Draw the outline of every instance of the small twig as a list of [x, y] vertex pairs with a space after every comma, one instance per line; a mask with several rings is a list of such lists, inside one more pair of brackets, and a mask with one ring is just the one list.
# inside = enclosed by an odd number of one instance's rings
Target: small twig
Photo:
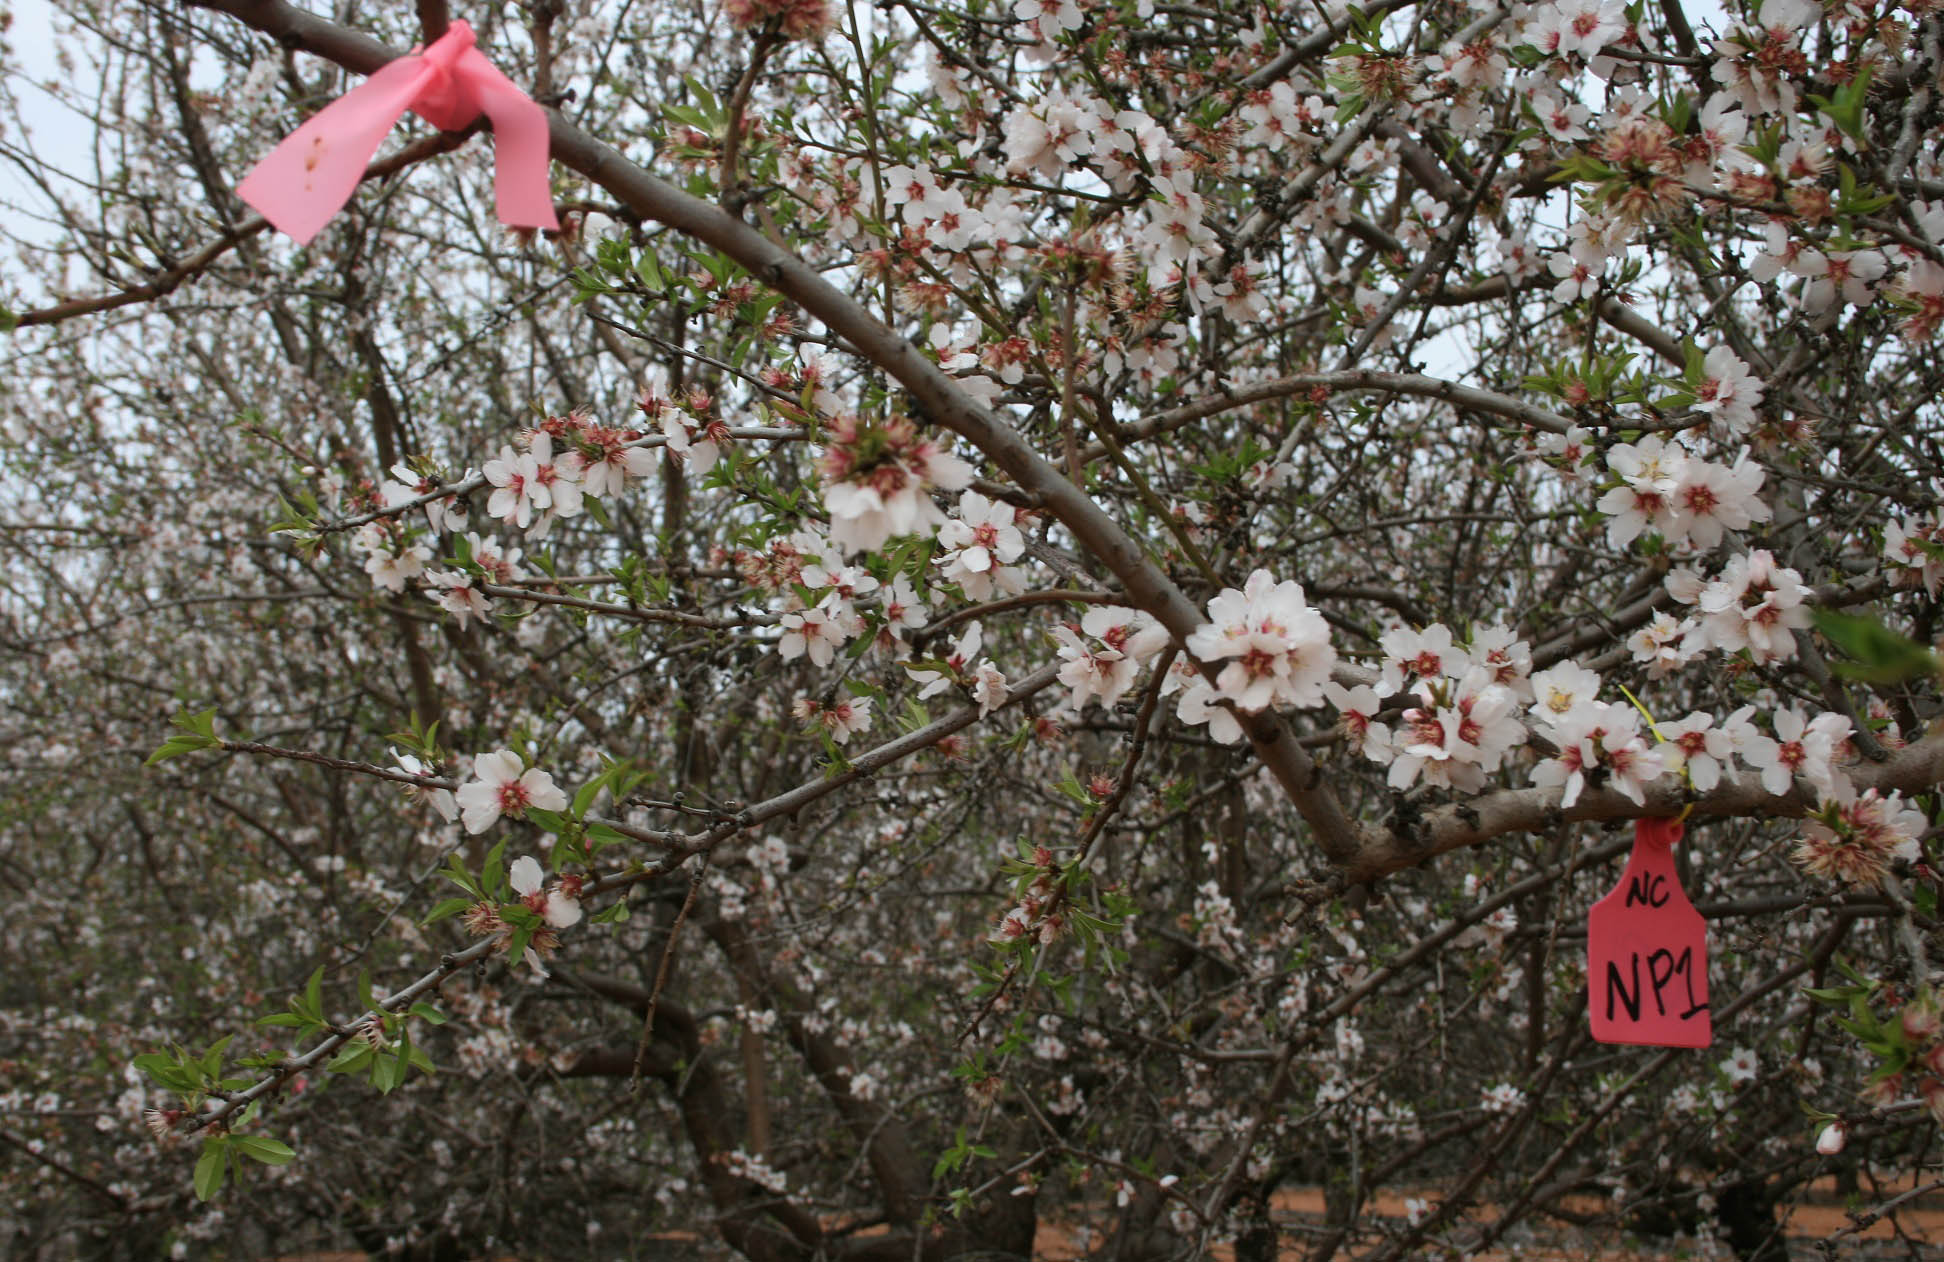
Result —
[[[157, 273], [149, 281], [111, 294], [72, 299], [47, 308], [26, 312], [17, 317], [16, 327], [56, 324], [70, 319], [162, 298], [214, 264], [222, 255], [271, 226], [262, 216], [250, 217], [182, 262]], [[386, 177], [415, 163], [456, 148], [478, 130], [478, 123], [464, 130], [428, 136], [367, 167], [360, 182]]]
[[[727, 362], [668, 340], [653, 333], [609, 318], [594, 312], [590, 308], [588, 313], [591, 320], [640, 340], [648, 342], [665, 350], [697, 361], [726, 374], [733, 375], [764, 395], [794, 407], [798, 399], [789, 392], [765, 382], [761, 378]], [[800, 433], [797, 437], [807, 437]]]
[[1944, 1188], [1944, 1178], [1924, 1185], [1912, 1187], [1865, 1214], [1851, 1213], [1852, 1225], [1841, 1230], [1819, 1242], [1819, 1248], [1827, 1253], [1836, 1242], [1866, 1230], [1885, 1217], [1893, 1213], [1897, 1207], [1916, 1198]]
[[191, 1134], [222, 1123], [252, 1103], [279, 1090], [286, 1082], [304, 1071], [325, 1062], [372, 1021], [380, 1019], [380, 1014], [405, 1011], [424, 994], [437, 991], [447, 979], [504, 945], [499, 937], [481, 939], [461, 951], [443, 956], [439, 966], [380, 1002], [376, 1009], [339, 1026], [336, 1031], [302, 1055], [281, 1061], [250, 1087], [222, 1098], [215, 1107], [188, 1120], [182, 1133]]
[[750, 61], [736, 84], [727, 107], [727, 133], [724, 140], [721, 158], [721, 193], [726, 208], [739, 217], [742, 203], [741, 182], [737, 170], [745, 114], [754, 84], [771, 52], [780, 42], [779, 32], [773, 22], [759, 34], [751, 53]]
[[227, 752], [246, 753], [311, 763], [338, 770], [350, 771], [415, 787], [455, 789], [461, 785], [458, 780], [438, 776], [415, 774], [374, 764], [332, 757], [303, 750], [291, 749], [250, 741], [222, 740], [220, 747]]
[[[1069, 476], [1075, 486], [1085, 489], [1085, 473], [1077, 436], [1074, 411], [1075, 401], [1076, 353], [1074, 337], [1074, 290], [1069, 286], [1065, 291], [1062, 309], [1061, 332], [1062, 381], [1061, 428]], [[1102, 424], [1112, 424], [1110, 419]]]
[[1894, 873], [1884, 872], [1880, 884], [1887, 898], [1897, 910], [1895, 929], [1899, 944], [1908, 957], [1914, 973], [1913, 982], [1920, 987], [1929, 984], [1931, 970], [1923, 942], [1914, 925], [1912, 906], [1901, 881]]
[[87, 1188], [122, 1211], [127, 1212], [130, 1207], [127, 1200], [101, 1183], [5, 1131], [0, 1131], [0, 1141]]
[[424, 39], [428, 45], [445, 35], [449, 27], [449, 14], [446, 0], [417, 0], [416, 7]]
[[641, 1033], [632, 1069], [630, 1093], [638, 1092], [648, 1049], [652, 1039], [652, 1028], [658, 1004], [667, 982], [679, 937], [700, 890], [706, 869], [705, 858], [692, 874], [688, 892], [672, 924], [658, 966], [654, 983], [645, 1008]]

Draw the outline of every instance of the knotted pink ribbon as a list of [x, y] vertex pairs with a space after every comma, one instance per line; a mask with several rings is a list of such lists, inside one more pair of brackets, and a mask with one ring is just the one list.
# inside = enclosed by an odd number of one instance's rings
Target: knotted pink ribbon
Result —
[[238, 187], [238, 194], [274, 226], [306, 245], [351, 197], [381, 141], [408, 108], [442, 131], [457, 131], [471, 124], [483, 111], [492, 122], [496, 146], [496, 206], [499, 220], [513, 227], [557, 229], [548, 176], [549, 139], [546, 112], [500, 72], [475, 47], [475, 36], [466, 21], [453, 21], [446, 33], [423, 51], [391, 61], [362, 84], [309, 119], [256, 166]]

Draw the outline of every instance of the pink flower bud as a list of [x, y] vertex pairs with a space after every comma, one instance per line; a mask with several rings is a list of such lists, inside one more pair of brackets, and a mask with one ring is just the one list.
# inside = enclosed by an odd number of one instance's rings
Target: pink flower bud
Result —
[[1937, 1035], [1940, 1025], [1940, 1015], [1935, 1000], [1926, 992], [1902, 1008], [1901, 1019], [1903, 1031], [1911, 1042], [1920, 1044], [1928, 1042]]
[[1824, 1156], [1833, 1156], [1841, 1153], [1846, 1146], [1847, 1132], [1843, 1122], [1837, 1120], [1825, 1127], [1818, 1137], [1816, 1144], [1817, 1152]]
[[1920, 1085], [1920, 1092], [1931, 1115], [1940, 1125], [1944, 1125], [1944, 1082], [1934, 1078], [1926, 1078]]
[[1903, 1086], [1902, 1074], [1892, 1074], [1886, 1078], [1866, 1085], [1860, 1093], [1863, 1100], [1873, 1108], [1881, 1108], [1893, 1103], [1902, 1092]]

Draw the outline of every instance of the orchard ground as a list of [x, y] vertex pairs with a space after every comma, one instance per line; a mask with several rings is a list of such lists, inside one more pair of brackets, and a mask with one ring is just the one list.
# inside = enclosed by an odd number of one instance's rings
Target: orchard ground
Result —
[[[1944, 1256], [1944, 1189], [1914, 1196], [1896, 1215], [1860, 1228], [1829, 1179], [1810, 1186], [1806, 1200], [1780, 1209], [1784, 1242], [1792, 1259], [1923, 1259]], [[1518, 1234], [1522, 1239], [1481, 1252], [1456, 1254], [1478, 1262], [1681, 1262], [1698, 1257], [1692, 1241], [1671, 1242], [1605, 1235], [1555, 1221], [1531, 1218]], [[1301, 1262], [1308, 1254], [1302, 1242], [1306, 1233], [1321, 1232], [1325, 1218], [1324, 1190], [1320, 1187], [1286, 1188], [1273, 1199], [1273, 1210], [1286, 1238], [1279, 1257], [1289, 1262]], [[1077, 1262], [1088, 1257], [1088, 1240], [1057, 1221], [1044, 1221], [1036, 1232], [1033, 1262]], [[734, 1256], [689, 1232], [669, 1232], [648, 1238], [671, 1261]], [[1407, 1218], [1412, 1197], [1434, 1200], [1439, 1189], [1427, 1187], [1382, 1193], [1364, 1216], [1398, 1222]], [[367, 1262], [367, 1254], [341, 1251], [286, 1255], [275, 1262]], [[1606, 1207], [1591, 1198], [1568, 1198], [1557, 1206], [1566, 1213], [1597, 1214]], [[1468, 1223], [1488, 1223], [1496, 1218], [1495, 1206], [1485, 1205], [1465, 1217]], [[1210, 1256], [1218, 1262], [1230, 1262], [1234, 1251], [1218, 1246]], [[1914, 1184], [1881, 1188], [1885, 1198], [1909, 1191]], [[513, 1254], [494, 1262], [528, 1262]]]

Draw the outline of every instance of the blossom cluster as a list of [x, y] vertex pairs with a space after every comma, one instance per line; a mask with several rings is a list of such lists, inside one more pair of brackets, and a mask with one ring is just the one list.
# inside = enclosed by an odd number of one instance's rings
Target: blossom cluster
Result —
[[929, 531], [946, 520], [929, 496], [930, 489], [960, 490], [971, 484], [972, 468], [924, 435], [908, 417], [896, 416], [880, 421], [848, 414], [832, 420], [827, 445], [818, 463], [824, 479], [823, 499], [830, 516], [830, 539], [847, 552], [880, 550], [891, 537]]
[[1759, 497], [1765, 474], [1745, 453], [1730, 467], [1692, 456], [1680, 442], [1650, 435], [1633, 444], [1616, 444], [1605, 454], [1606, 465], [1618, 482], [1600, 498], [1596, 507], [1609, 517], [1608, 540], [1615, 549], [1623, 548], [1650, 529], [1672, 546], [1706, 552], [1720, 544], [1727, 530], [1741, 530], [1770, 519], [1771, 511]]
[[1291, 580], [1278, 581], [1266, 570], [1257, 569], [1240, 590], [1228, 587], [1208, 602], [1209, 622], [1190, 635], [1185, 646], [1195, 661], [1220, 667], [1212, 684], [1199, 674], [1175, 676], [1168, 684], [1180, 684], [1179, 718], [1190, 724], [1208, 723], [1210, 735], [1226, 744], [1239, 741], [1243, 733], [1235, 712], [1257, 713], [1270, 709], [1308, 708], [1321, 704], [1337, 658], [1327, 622], [1309, 602], [1301, 585]]

